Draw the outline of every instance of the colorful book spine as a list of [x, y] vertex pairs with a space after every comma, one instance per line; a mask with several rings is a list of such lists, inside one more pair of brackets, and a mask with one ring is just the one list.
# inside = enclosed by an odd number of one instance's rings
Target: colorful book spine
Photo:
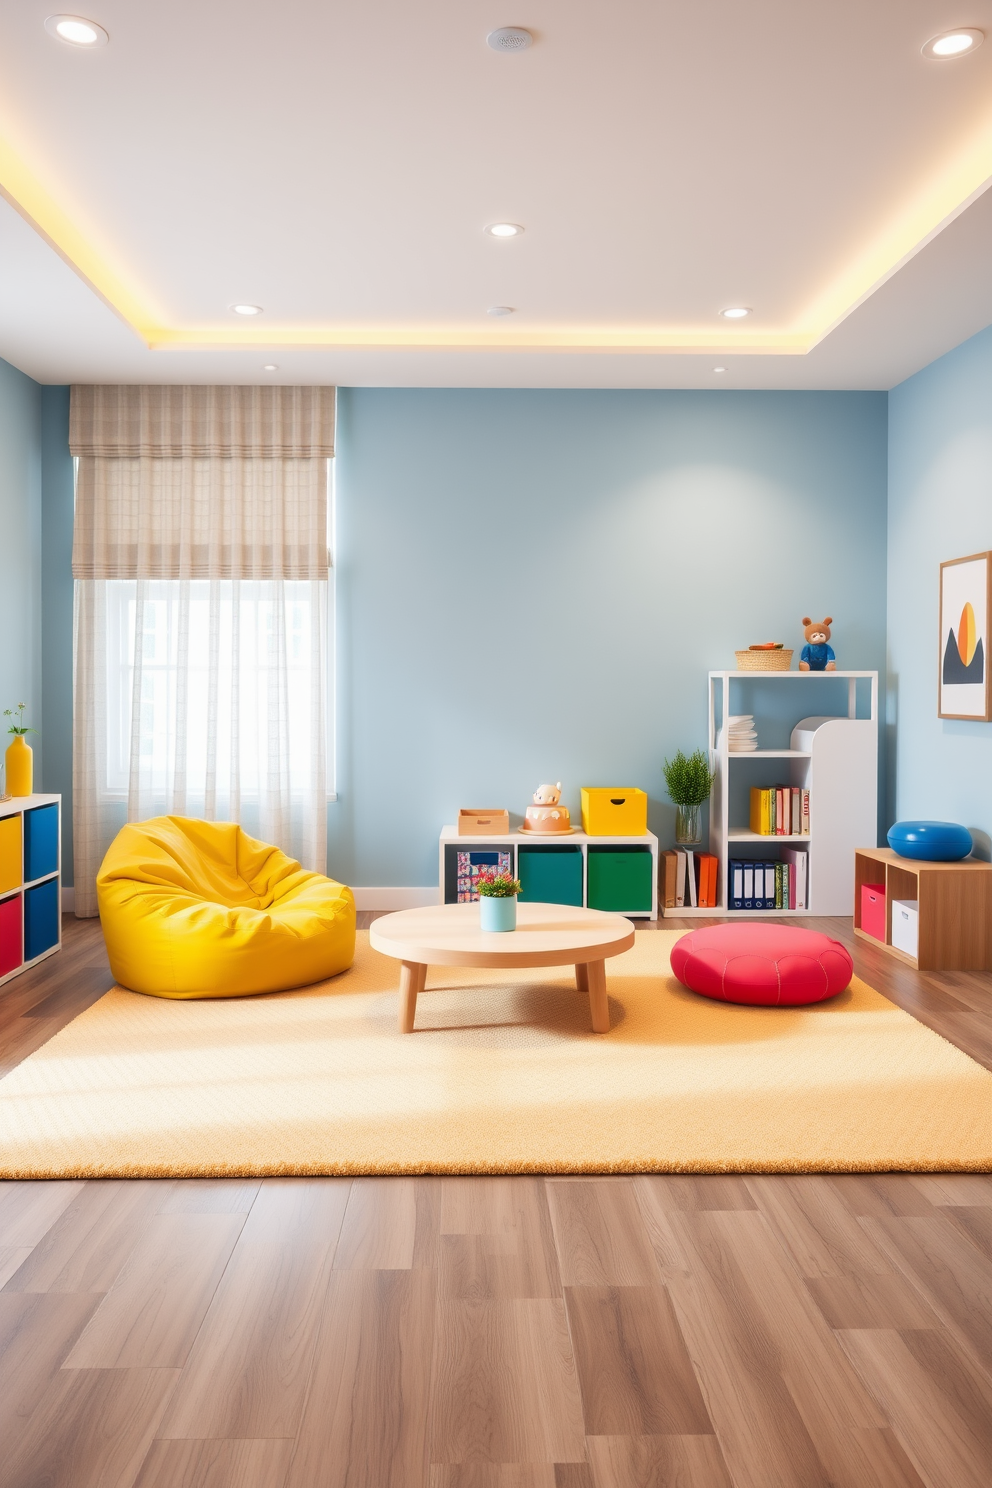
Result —
[[783, 857], [790, 869], [789, 907], [798, 910], [807, 910], [809, 905], [808, 892], [808, 872], [809, 854], [805, 848], [784, 848]]
[[660, 889], [662, 905], [664, 909], [675, 909], [676, 902], [677, 853], [673, 850], [667, 850], [661, 853]]
[[810, 793], [808, 789], [783, 785], [768, 788], [750, 787], [749, 830], [756, 835], [771, 835], [794, 836], [809, 834], [810, 804]]

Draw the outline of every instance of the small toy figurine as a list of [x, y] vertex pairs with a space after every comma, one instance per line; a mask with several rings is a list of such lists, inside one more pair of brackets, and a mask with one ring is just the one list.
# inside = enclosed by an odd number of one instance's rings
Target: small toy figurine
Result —
[[834, 651], [828, 643], [831, 635], [832, 617], [828, 616], [821, 622], [813, 622], [808, 616], [803, 618], [804, 633], [807, 644], [803, 647], [799, 664], [799, 671], [836, 671]]
[[546, 784], [540, 785], [533, 795], [533, 804], [526, 809], [523, 831], [543, 833], [571, 832], [570, 815], [568, 808], [560, 805], [561, 781], [554, 785]]

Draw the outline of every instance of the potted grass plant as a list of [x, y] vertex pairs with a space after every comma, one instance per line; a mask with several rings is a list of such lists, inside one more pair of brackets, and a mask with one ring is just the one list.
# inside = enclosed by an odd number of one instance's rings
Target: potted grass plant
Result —
[[689, 845], [701, 842], [701, 806], [709, 798], [715, 778], [710, 769], [707, 757], [703, 750], [699, 749], [687, 757], [680, 749], [671, 761], [665, 760], [663, 769], [668, 795], [676, 807], [676, 842]]
[[488, 872], [479, 874], [476, 885], [479, 896], [480, 918], [480, 928], [487, 932], [507, 932], [515, 930], [517, 897], [521, 889], [521, 882], [506, 874]]

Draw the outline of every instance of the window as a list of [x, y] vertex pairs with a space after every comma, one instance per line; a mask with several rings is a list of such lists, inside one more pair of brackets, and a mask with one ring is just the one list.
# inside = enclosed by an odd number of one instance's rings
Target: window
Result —
[[95, 870], [122, 822], [169, 814], [231, 820], [310, 867], [325, 871], [329, 738], [333, 738], [331, 667], [334, 389], [323, 387], [80, 387], [71, 389], [70, 444], [77, 461], [77, 505], [73, 557], [75, 579], [74, 800], [77, 913], [95, 913]]

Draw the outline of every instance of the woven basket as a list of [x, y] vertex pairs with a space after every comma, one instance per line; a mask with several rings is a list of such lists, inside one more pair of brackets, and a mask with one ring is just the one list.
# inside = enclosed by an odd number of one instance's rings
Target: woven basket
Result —
[[748, 650], [735, 650], [737, 670], [742, 671], [768, 672], [773, 671], [790, 671], [793, 649], [763, 650]]

